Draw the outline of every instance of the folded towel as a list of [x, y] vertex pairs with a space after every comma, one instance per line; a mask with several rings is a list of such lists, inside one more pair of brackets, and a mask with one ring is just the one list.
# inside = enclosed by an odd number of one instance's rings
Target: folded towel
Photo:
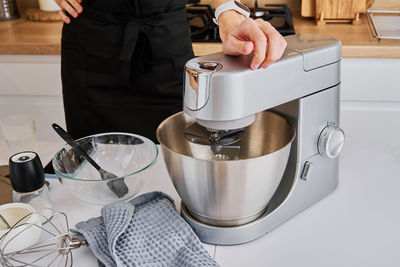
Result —
[[102, 208], [100, 217], [90, 219], [85, 222], [81, 222], [76, 225], [76, 232], [84, 236], [88, 243], [90, 248], [99, 261], [99, 266], [186, 266], [190, 267], [219, 266], [205, 249], [189, 225], [180, 217], [175, 208], [174, 201], [167, 195], [161, 192], [152, 192], [140, 196], [128, 202], [120, 202], [107, 205]]

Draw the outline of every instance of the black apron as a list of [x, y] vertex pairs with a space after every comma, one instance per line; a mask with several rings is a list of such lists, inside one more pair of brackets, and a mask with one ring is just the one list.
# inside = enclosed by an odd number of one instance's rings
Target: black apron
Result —
[[61, 67], [64, 107], [68, 131], [75, 139], [96, 133], [121, 131], [139, 134], [156, 141], [156, 128], [162, 120], [182, 109], [183, 69], [185, 62], [194, 56], [190, 39], [190, 29], [186, 19], [185, 6], [186, 0], [83, 0], [83, 12], [77, 19], [71, 18], [71, 24], [64, 24], [62, 34], [62, 56]]

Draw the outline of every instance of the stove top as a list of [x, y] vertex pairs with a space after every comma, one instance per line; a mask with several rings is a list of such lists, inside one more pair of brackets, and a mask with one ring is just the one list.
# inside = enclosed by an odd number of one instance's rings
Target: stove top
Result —
[[[191, 27], [191, 34], [192, 42], [221, 42], [219, 35], [219, 31], [218, 27], [212, 20], [214, 16], [214, 11], [210, 5], [198, 4], [194, 3], [186, 7], [187, 13], [187, 17]], [[260, 18], [270, 22], [283, 36], [295, 34], [291, 15], [287, 5], [281, 4], [270, 4], [263, 7], [254, 6], [256, 7], [251, 9], [251, 17], [255, 19]]]

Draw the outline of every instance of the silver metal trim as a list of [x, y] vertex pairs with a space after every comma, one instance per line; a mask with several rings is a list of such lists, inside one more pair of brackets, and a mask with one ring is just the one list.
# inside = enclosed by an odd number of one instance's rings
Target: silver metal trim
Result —
[[400, 35], [398, 36], [386, 36], [381, 34], [378, 27], [377, 28], [377, 24], [374, 18], [374, 14], [400, 14], [400, 11], [379, 10], [367, 10], [367, 20], [370, 26], [371, 31], [373, 36], [374, 37], [378, 39], [393, 39], [398, 40], [400, 39]]

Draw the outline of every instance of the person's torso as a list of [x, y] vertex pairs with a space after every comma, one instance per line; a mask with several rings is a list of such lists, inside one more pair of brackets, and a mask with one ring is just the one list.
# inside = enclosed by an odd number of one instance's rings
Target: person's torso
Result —
[[186, 4], [186, 0], [84, 0], [86, 4], [93, 8], [98, 9], [102, 11], [106, 11], [123, 16], [147, 17], [156, 15], [161, 13], [168, 12], [172, 10], [184, 8]]

